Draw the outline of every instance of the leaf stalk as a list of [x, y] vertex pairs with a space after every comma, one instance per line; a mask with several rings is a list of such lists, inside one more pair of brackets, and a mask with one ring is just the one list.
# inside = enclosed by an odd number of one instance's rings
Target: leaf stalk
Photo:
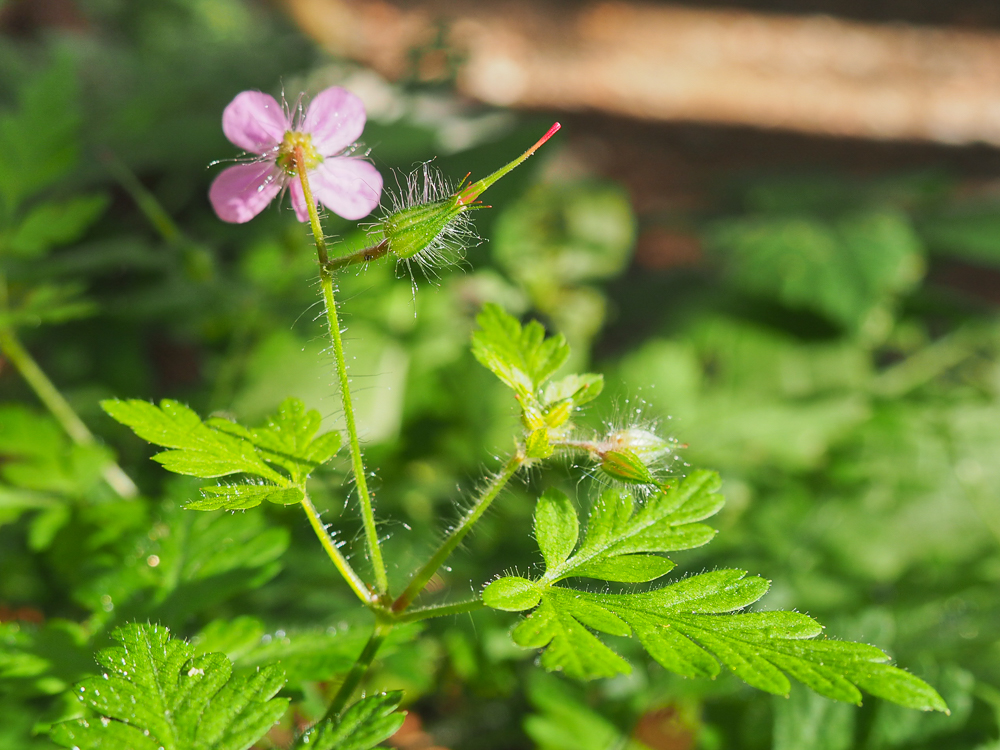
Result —
[[480, 518], [508, 482], [527, 460], [522, 448], [519, 447], [507, 462], [501, 472], [497, 474], [476, 500], [472, 506], [458, 524], [448, 535], [434, 554], [415, 574], [406, 588], [392, 604], [392, 611], [399, 614], [405, 610], [426, 586], [433, 576]]
[[361, 601], [367, 605], [371, 605], [373, 601], [372, 595], [365, 583], [356, 573], [337, 547], [333, 540], [327, 532], [310, 498], [303, 489], [304, 497], [301, 504], [321, 544], [341, 574]]

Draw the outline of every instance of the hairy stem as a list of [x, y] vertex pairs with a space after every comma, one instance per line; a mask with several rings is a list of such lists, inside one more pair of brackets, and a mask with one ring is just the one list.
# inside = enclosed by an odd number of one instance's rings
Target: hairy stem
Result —
[[597, 444], [593, 441], [579, 440], [564, 440], [560, 441], [553, 441], [550, 443], [554, 450], [579, 451], [585, 451], [591, 453], [597, 452], [598, 448]]
[[320, 279], [326, 311], [330, 338], [332, 343], [349, 441], [353, 474], [358, 494], [369, 554], [374, 571], [378, 593], [384, 597], [388, 592], [388, 579], [378, 539], [371, 497], [367, 486], [365, 470], [357, 431], [341, 334], [334, 293], [332, 272], [327, 268], [328, 252], [307, 175], [303, 150], [301, 146], [294, 150], [295, 165], [309, 213], [310, 223], [317, 250], [320, 267]]
[[447, 536], [439, 548], [425, 564], [415, 574], [406, 588], [393, 603], [392, 612], [403, 612], [424, 588], [433, 576], [491, 504], [510, 479], [524, 463], [525, 457], [519, 449], [507, 462], [501, 472], [494, 477], [462, 519]]
[[337, 718], [361, 683], [381, 645], [394, 627], [393, 622], [376, 622], [375, 630], [358, 658], [349, 671], [335, 696], [321, 720], [333, 719]]
[[414, 622], [426, 619], [461, 614], [474, 611], [482, 608], [486, 605], [480, 598], [456, 603], [437, 605], [410, 610], [403, 614], [397, 616], [395, 621], [401, 623]]
[[[13, 328], [9, 326], [0, 326], [0, 351], [13, 365], [73, 441], [79, 445], [92, 445], [98, 443], [93, 434], [23, 345]], [[110, 460], [102, 468], [102, 476], [111, 488], [122, 498], [128, 499], [138, 496], [138, 487], [116, 462]], [[6, 280], [0, 276], [0, 311], [6, 310]]]
[[389, 252], [389, 244], [388, 240], [383, 240], [378, 243], [336, 258], [330, 259], [326, 262], [325, 267], [330, 271], [334, 271], [358, 263], [366, 263], [383, 257]]
[[321, 544], [341, 574], [355, 593], [366, 605], [372, 603], [372, 598], [364, 582], [356, 573], [342, 554], [328, 533], [308, 495], [304, 493], [304, 499], [300, 502]]

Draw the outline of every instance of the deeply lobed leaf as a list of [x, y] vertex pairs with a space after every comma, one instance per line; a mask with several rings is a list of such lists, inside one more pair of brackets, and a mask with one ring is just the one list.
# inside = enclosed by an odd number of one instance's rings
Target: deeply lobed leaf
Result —
[[266, 733], [285, 711], [289, 700], [273, 698], [284, 683], [284, 673], [273, 665], [243, 677], [231, 678], [232, 666], [226, 655], [215, 653], [195, 656], [191, 644], [170, 638], [168, 629], [162, 626], [129, 624], [111, 634], [122, 646], [103, 649], [97, 659], [106, 670], [103, 676], [86, 679], [76, 687], [78, 697], [90, 711], [88, 717], [56, 725], [51, 738], [64, 746], [89, 750], [245, 750]]
[[282, 504], [301, 502], [302, 496], [301, 485], [316, 467], [332, 458], [340, 447], [340, 433], [330, 432], [317, 436], [322, 419], [316, 410], [306, 410], [300, 399], [286, 399], [264, 427], [252, 430], [231, 421], [215, 418], [204, 422], [192, 409], [167, 398], [158, 406], [141, 400], [110, 400], [102, 402], [103, 409], [116, 420], [130, 427], [140, 437], [154, 444], [171, 449], [154, 456], [165, 468], [176, 473], [206, 478], [246, 474], [265, 480], [265, 484], [231, 485], [203, 489], [203, 498], [188, 504], [191, 509], [204, 510], [252, 508], [265, 500]]
[[306, 748], [313, 750], [369, 750], [396, 733], [405, 720], [406, 712], [396, 710], [403, 696], [401, 690], [367, 696], [346, 709], [339, 718], [322, 721], [302, 735], [295, 744], [295, 749]]
[[688, 677], [716, 677], [724, 666], [753, 687], [781, 695], [789, 694], [791, 676], [827, 698], [860, 704], [861, 689], [905, 706], [926, 710], [947, 711], [947, 706], [935, 690], [920, 679], [888, 663], [889, 657], [879, 649], [864, 644], [817, 639], [823, 628], [810, 617], [794, 612], [739, 612], [766, 594], [769, 582], [740, 570], [719, 570], [693, 576], [651, 591], [617, 594], [577, 591], [554, 584], [568, 577], [593, 577], [628, 583], [655, 580], [674, 565], [655, 553], [698, 546], [710, 540], [714, 531], [698, 522], [720, 510], [719, 479], [713, 472], [693, 472], [677, 487], [657, 495], [637, 509], [630, 494], [613, 490], [604, 493], [592, 508], [583, 543], [574, 551], [579, 535], [576, 511], [564, 493], [549, 489], [537, 502], [534, 531], [546, 564], [546, 573], [537, 580], [506, 576], [488, 585], [482, 594], [486, 606], [509, 611], [535, 610], [511, 632], [515, 642], [524, 647], [544, 649], [539, 660], [546, 669], [584, 680], [630, 672], [630, 665], [590, 631], [624, 637], [637, 636], [647, 652], [666, 669]]
[[562, 334], [547, 338], [541, 323], [533, 321], [522, 327], [521, 323], [497, 305], [488, 302], [476, 318], [480, 328], [473, 336], [473, 353], [479, 362], [492, 371], [506, 384], [519, 394], [534, 397], [536, 391], [566, 360], [569, 355], [569, 346]]
[[[591, 511], [583, 544], [574, 553], [552, 564], [546, 556], [546, 573], [542, 580], [549, 584], [571, 577], [590, 577], [619, 582], [639, 582], [653, 580], [673, 568], [672, 562], [651, 553], [671, 552], [701, 546], [714, 538], [715, 530], [698, 522], [717, 513], [725, 501], [718, 491], [721, 482], [715, 472], [697, 471], [687, 477], [675, 488], [658, 493], [637, 510], [631, 493], [619, 490], [608, 490], [599, 497]], [[554, 531], [541, 528], [536, 512], [536, 539], [550, 536]], [[572, 513], [575, 523], [575, 512], [570, 505], [566, 513]], [[576, 538], [574, 533], [570, 547], [576, 546]], [[563, 541], [570, 541], [568, 533]]]

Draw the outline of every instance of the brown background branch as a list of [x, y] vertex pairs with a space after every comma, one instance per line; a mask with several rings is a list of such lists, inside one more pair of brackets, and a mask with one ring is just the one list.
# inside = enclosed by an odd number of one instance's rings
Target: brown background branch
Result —
[[393, 3], [382, 0], [284, 0], [302, 29], [329, 49], [369, 65], [393, 80], [421, 66], [421, 54], [440, 54], [439, 41], [459, 63], [456, 80], [458, 91], [487, 103], [513, 107], [605, 112], [643, 119], [748, 125], [830, 135], [883, 139], [911, 139], [960, 144], [978, 142], [1000, 145], [1000, 33], [902, 24], [863, 23], [822, 16], [797, 16], [621, 2], [571, 3], [504, 2], [484, 3], [429, 2]]

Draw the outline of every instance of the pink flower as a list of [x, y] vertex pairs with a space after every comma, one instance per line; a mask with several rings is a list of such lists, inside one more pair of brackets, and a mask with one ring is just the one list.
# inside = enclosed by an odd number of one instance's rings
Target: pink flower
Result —
[[362, 158], [342, 155], [362, 133], [367, 118], [363, 104], [357, 96], [340, 87], [330, 87], [315, 96], [304, 113], [294, 118], [272, 96], [256, 91], [241, 91], [225, 109], [222, 120], [224, 134], [232, 143], [258, 158], [226, 168], [213, 182], [208, 195], [218, 217], [227, 222], [244, 223], [256, 216], [285, 188], [290, 192], [292, 204], [300, 221], [308, 221], [308, 210], [295, 167], [294, 151], [301, 147], [312, 193], [317, 200], [339, 216], [353, 220], [366, 216], [378, 205], [382, 186], [382, 177], [372, 164]]

